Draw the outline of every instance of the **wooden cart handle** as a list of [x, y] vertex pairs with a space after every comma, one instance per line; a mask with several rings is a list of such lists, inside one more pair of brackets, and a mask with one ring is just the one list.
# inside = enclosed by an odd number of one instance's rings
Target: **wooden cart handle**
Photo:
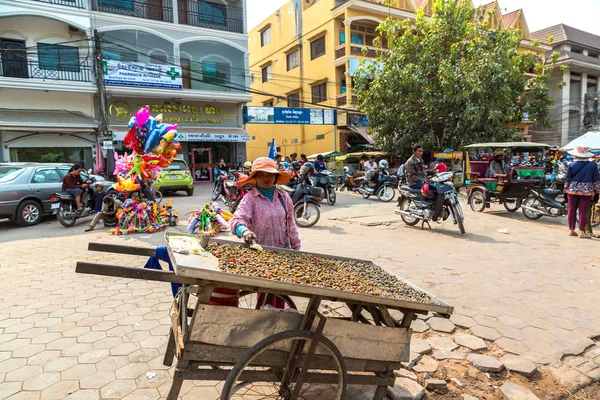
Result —
[[90, 242], [88, 246], [88, 250], [91, 251], [107, 252], [112, 253], [151, 257], [156, 255], [156, 248], [148, 248], [122, 245], [102, 243], [96, 243]]

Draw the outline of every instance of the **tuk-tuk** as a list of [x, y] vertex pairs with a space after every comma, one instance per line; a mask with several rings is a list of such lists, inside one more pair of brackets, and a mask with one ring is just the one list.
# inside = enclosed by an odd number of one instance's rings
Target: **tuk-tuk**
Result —
[[[516, 212], [521, 206], [521, 202], [529, 187], [540, 185], [545, 177], [544, 168], [529, 158], [531, 153], [542, 153], [551, 147], [549, 144], [529, 142], [493, 142], [491, 143], [478, 143], [465, 146], [465, 184], [470, 188], [468, 194], [468, 203], [473, 211], [482, 212], [493, 203], [502, 204], [509, 212]], [[501, 161], [504, 165], [505, 174], [490, 174], [490, 165], [500, 150], [510, 161]]]

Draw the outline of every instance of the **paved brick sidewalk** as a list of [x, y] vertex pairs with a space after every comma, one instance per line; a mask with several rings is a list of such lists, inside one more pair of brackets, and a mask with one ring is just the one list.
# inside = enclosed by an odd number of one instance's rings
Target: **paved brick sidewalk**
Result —
[[[323, 206], [324, 215], [316, 227], [301, 230], [304, 249], [373, 260], [456, 306], [456, 324], [469, 325], [474, 333], [492, 340], [503, 349], [558, 369], [557, 373], [571, 384], [584, 382], [597, 372], [600, 359], [587, 365], [576, 357], [564, 358], [566, 354], [579, 354], [595, 344], [590, 338], [600, 334], [600, 275], [599, 242], [567, 238], [563, 227], [553, 220], [529, 222], [488, 213], [480, 214], [465, 211], [467, 235], [463, 238], [453, 226], [445, 226], [423, 231], [396, 223], [386, 226], [365, 226], [400, 219], [392, 214], [394, 205], [359, 200], [342, 195], [340, 201], [348, 207]], [[110, 236], [100, 231], [85, 235], [78, 231], [65, 230], [54, 222], [52, 227], [60, 237], [23, 228], [0, 232], [3, 247], [0, 261], [0, 399], [164, 399], [171, 383], [172, 370], [163, 366], [162, 361], [169, 325], [170, 289], [167, 284], [74, 274], [75, 260], [93, 260], [105, 263], [143, 265], [144, 259], [87, 252], [88, 241], [140, 244], [161, 244], [162, 234], [122, 238]], [[220, 382], [186, 382], [181, 393], [184, 399], [209, 399], [218, 397]], [[504, 227], [509, 229], [508, 235], [497, 232]]]

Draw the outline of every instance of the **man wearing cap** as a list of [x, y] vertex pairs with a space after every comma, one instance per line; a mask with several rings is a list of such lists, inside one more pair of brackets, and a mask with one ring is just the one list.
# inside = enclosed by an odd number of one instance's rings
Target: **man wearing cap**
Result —
[[[586, 146], [576, 146], [574, 150], [567, 152], [574, 157], [575, 161], [569, 165], [565, 181], [565, 192], [568, 197], [568, 212], [569, 236], [579, 236], [579, 238], [591, 238], [585, 231], [592, 200], [596, 192], [600, 191], [600, 173], [595, 162], [589, 161], [593, 155]], [[575, 232], [577, 221], [577, 213], [579, 213], [579, 234]]]
[[504, 164], [504, 152], [501, 150], [497, 150], [494, 159], [490, 162], [489, 171], [489, 177], [492, 178], [498, 175], [507, 175], [508, 173]]

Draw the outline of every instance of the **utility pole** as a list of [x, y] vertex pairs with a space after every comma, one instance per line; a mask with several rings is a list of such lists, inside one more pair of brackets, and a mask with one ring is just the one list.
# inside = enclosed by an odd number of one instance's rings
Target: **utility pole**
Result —
[[[99, 140], [100, 136], [104, 140], [112, 140], [112, 137], [109, 137], [107, 112], [106, 101], [106, 94], [104, 82], [104, 69], [101, 45], [100, 37], [97, 29], [94, 29], [93, 36], [94, 49], [93, 50], [94, 66], [98, 96], [99, 109], [100, 113], [99, 120], [100, 124], [98, 132]], [[97, 149], [97, 151], [101, 151], [101, 149]]]

